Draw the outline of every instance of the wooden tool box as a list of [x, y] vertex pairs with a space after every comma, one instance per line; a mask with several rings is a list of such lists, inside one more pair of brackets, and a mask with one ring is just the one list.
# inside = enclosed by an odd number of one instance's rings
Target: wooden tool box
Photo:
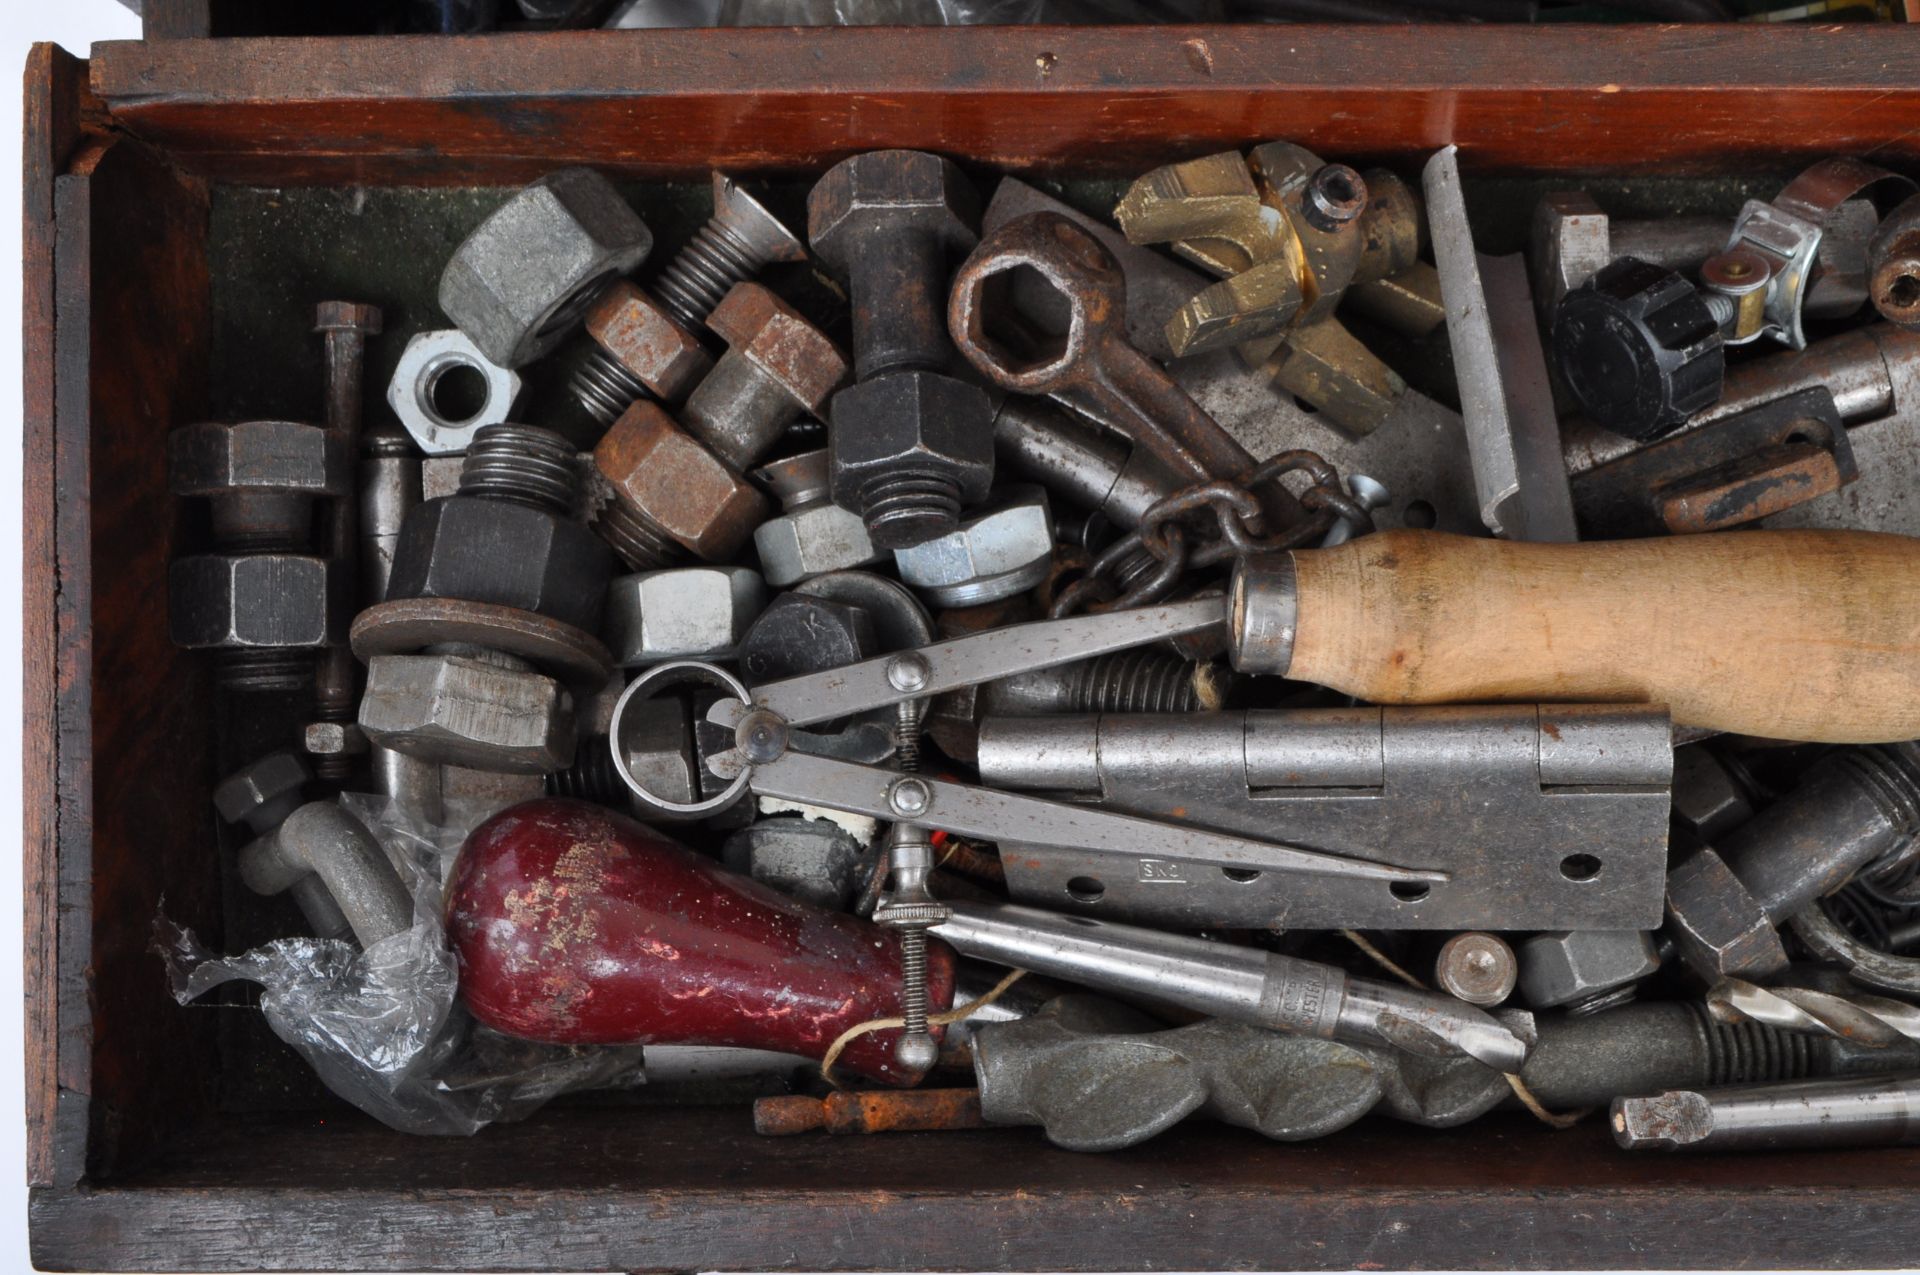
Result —
[[[1621, 1155], [1597, 1119], [1563, 1133], [1514, 1116], [1442, 1133], [1375, 1120], [1320, 1142], [1281, 1146], [1239, 1130], [1190, 1124], [1133, 1151], [1096, 1157], [1051, 1149], [1035, 1129], [863, 1138], [756, 1138], [744, 1107], [556, 1108], [466, 1140], [406, 1137], [302, 1091], [229, 1074], [230, 1038], [252, 1009], [177, 1007], [148, 944], [159, 907], [221, 946], [253, 938], [231, 917], [208, 793], [218, 772], [213, 685], [200, 660], [168, 643], [165, 580], [184, 517], [166, 488], [165, 432], [240, 402], [221, 385], [247, 332], [224, 287], [262, 273], [257, 244], [293, 230], [274, 210], [315, 194], [404, 205], [402, 187], [506, 186], [570, 162], [598, 165], [626, 181], [700, 181], [713, 165], [747, 177], [802, 177], [863, 148], [915, 147], [1016, 174], [1130, 176], [1155, 163], [1273, 137], [1343, 160], [1416, 164], [1451, 140], [1471, 174], [1774, 175], [1837, 152], [1920, 173], [1920, 27], [1063, 28], [669, 31], [446, 38], [181, 39], [99, 45], [90, 64], [43, 45], [27, 67], [25, 344], [27, 1075], [33, 1255], [49, 1269], [997, 1269], [1900, 1266], [1913, 1260], [1920, 1151], [1694, 1158]], [[279, 301], [300, 333], [322, 280], [297, 278]], [[208, 6], [151, 0], [188, 34], [209, 30]], [[252, 265], [232, 259], [241, 216], [257, 217]], [[290, 392], [317, 405], [317, 344]]]

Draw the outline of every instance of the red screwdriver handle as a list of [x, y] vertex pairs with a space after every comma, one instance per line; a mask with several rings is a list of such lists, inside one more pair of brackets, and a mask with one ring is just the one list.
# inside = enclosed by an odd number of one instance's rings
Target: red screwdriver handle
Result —
[[[461, 851], [447, 894], [447, 932], [459, 965], [462, 994], [475, 1017], [496, 1030], [521, 1038], [559, 1044], [707, 1044], [774, 1050], [819, 1058], [848, 1027], [901, 1012], [900, 942], [892, 929], [795, 900], [720, 867], [647, 827], [599, 806], [544, 798], [505, 810], [474, 830]], [[892, 1059], [897, 1028], [862, 1035], [847, 1046], [834, 1068], [895, 1085], [917, 1080]], [[950, 947], [928, 942], [929, 1001], [937, 1013], [953, 1001], [954, 957]]]

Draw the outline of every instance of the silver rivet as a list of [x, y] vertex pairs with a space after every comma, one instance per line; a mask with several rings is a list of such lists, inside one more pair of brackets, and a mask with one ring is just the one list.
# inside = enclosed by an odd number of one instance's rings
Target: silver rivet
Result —
[[887, 681], [895, 690], [909, 693], [919, 691], [926, 687], [931, 677], [931, 668], [925, 657], [915, 652], [906, 652], [895, 656], [886, 666]]
[[914, 818], [925, 814], [932, 804], [932, 793], [930, 787], [923, 780], [912, 777], [903, 777], [893, 782], [888, 789], [888, 800], [890, 808], [898, 815], [907, 818]]

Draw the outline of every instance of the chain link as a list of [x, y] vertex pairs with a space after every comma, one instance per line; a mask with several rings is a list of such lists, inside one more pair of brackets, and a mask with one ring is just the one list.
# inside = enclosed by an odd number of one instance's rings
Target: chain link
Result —
[[[1243, 484], [1221, 479], [1184, 488], [1148, 508], [1138, 527], [1097, 555], [1082, 578], [1062, 590], [1048, 613], [1056, 619], [1082, 612], [1101, 613], [1153, 604], [1171, 594], [1189, 574], [1243, 555], [1285, 551], [1321, 541], [1337, 521], [1349, 521], [1362, 533], [1374, 530], [1371, 513], [1344, 490], [1337, 470], [1319, 454], [1301, 448], [1278, 453], [1252, 470]], [[1254, 489], [1293, 473], [1306, 474], [1310, 484], [1298, 499], [1311, 516], [1298, 525], [1273, 534], [1264, 534], [1263, 517]]]

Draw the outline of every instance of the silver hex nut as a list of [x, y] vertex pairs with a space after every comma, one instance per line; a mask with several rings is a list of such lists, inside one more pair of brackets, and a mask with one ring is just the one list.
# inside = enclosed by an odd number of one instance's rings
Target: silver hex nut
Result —
[[963, 520], [955, 531], [927, 542], [894, 551], [895, 564], [902, 580], [927, 595], [936, 604], [947, 608], [972, 606], [1006, 599], [1039, 585], [1050, 569], [1054, 545], [1053, 524], [1043, 488], [1023, 485], [1006, 489], [982, 509]]
[[404, 349], [387, 390], [387, 402], [424, 455], [440, 456], [464, 453], [478, 429], [507, 421], [522, 384], [518, 374], [489, 360], [467, 336], [458, 329], [442, 329], [415, 334]]
[[1542, 197], [1534, 209], [1530, 250], [1537, 302], [1543, 314], [1551, 315], [1566, 294], [1585, 283], [1612, 260], [1608, 217], [1586, 191], [1551, 192]]
[[1713, 849], [1702, 849], [1670, 872], [1667, 879], [1667, 929], [1684, 961], [1709, 982], [1732, 976], [1760, 980], [1783, 971], [1789, 960], [1777, 928], [1761, 904]]
[[1636, 930], [1547, 932], [1530, 938], [1520, 946], [1519, 989], [1524, 1000], [1533, 1009], [1546, 1009], [1576, 1003], [1640, 980], [1657, 971], [1661, 962], [1650, 934]]
[[880, 561], [881, 553], [873, 546], [861, 516], [830, 503], [786, 513], [761, 524], [755, 531], [754, 542], [767, 583], [781, 588], [829, 572], [851, 569]]
[[634, 269], [652, 248], [651, 232], [605, 177], [591, 169], [580, 167], [559, 170], [519, 190], [482, 222], [455, 251], [442, 273], [438, 295], [440, 307], [491, 362], [518, 369], [547, 353], [571, 335], [604, 285]]
[[376, 656], [368, 662], [366, 687], [360, 704], [359, 723], [370, 743], [434, 763], [511, 774], [538, 774], [562, 769], [573, 763], [575, 736], [574, 704], [570, 693], [557, 681], [508, 656], [423, 654]]
[[675, 658], [723, 659], [732, 657], [745, 633], [767, 604], [767, 591], [761, 575], [747, 567], [695, 566], [638, 573], [616, 578], [609, 589], [603, 631], [608, 645], [622, 667], [637, 667]]

